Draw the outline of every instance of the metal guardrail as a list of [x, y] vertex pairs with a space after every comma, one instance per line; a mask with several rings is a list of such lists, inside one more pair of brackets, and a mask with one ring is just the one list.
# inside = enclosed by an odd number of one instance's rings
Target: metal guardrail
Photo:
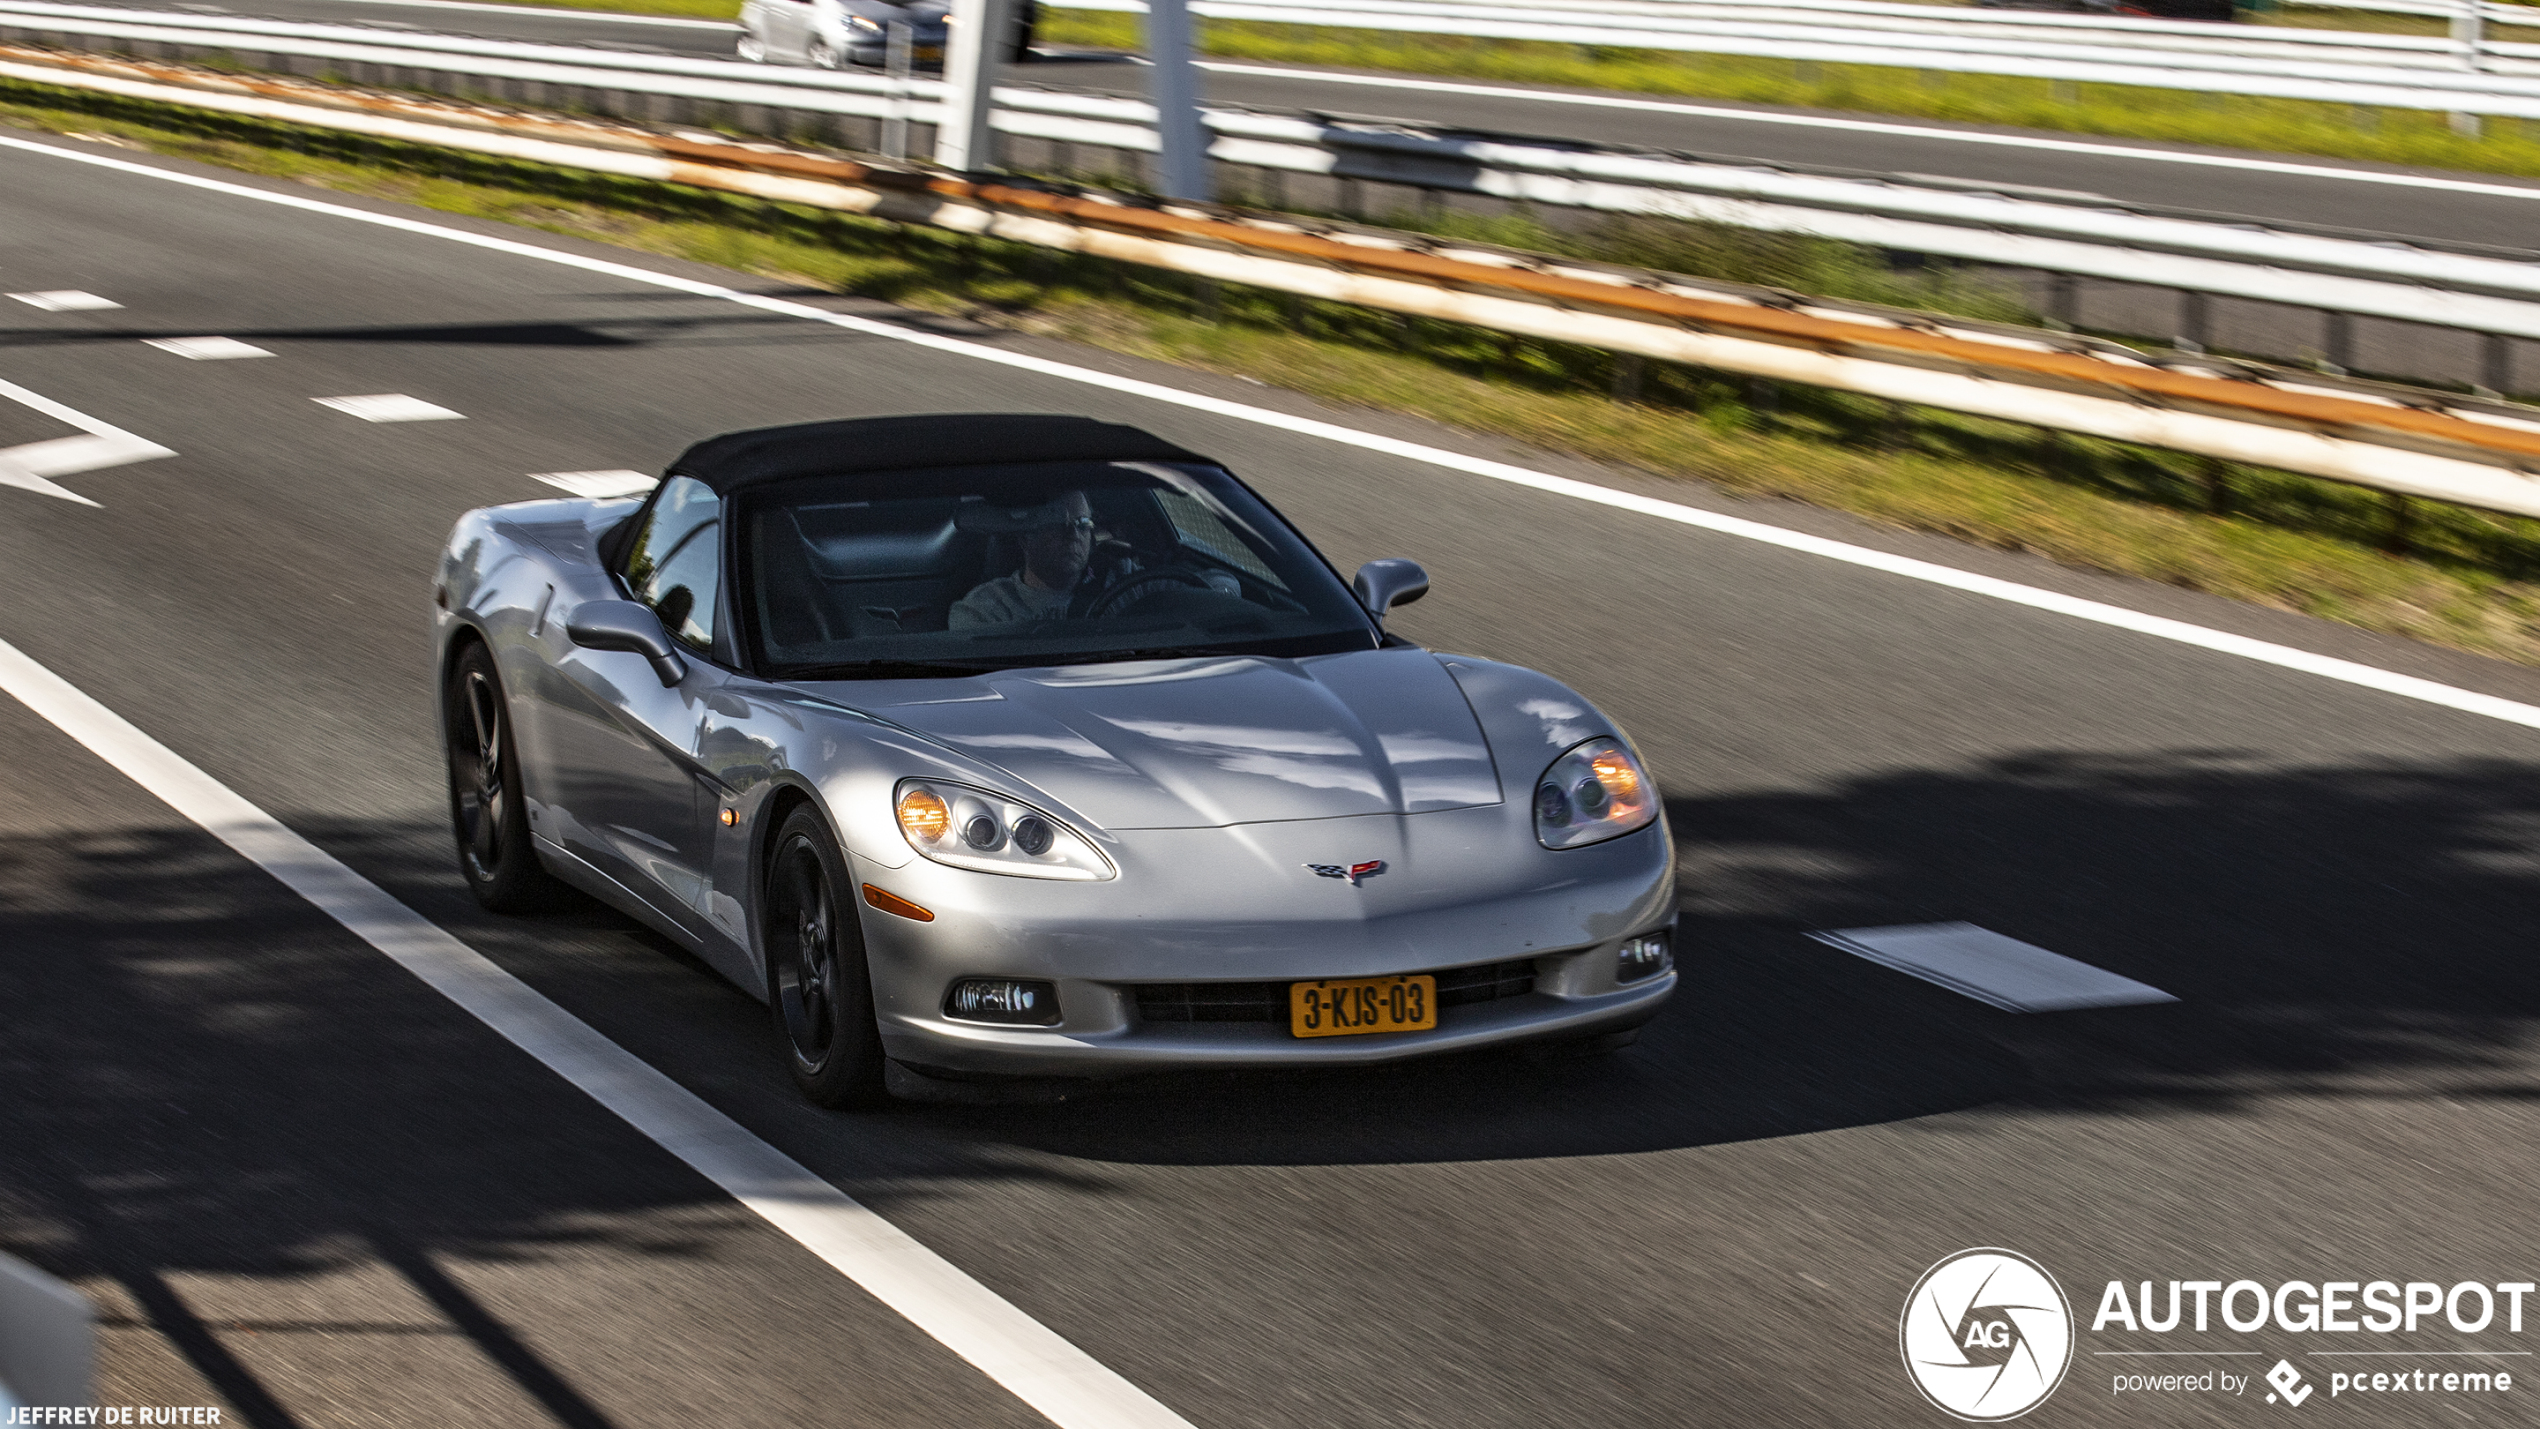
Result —
[[[2397, 241], [2382, 235], [2223, 219], [2087, 197], [1977, 191], [1884, 176], [1428, 128], [1406, 122], [1216, 107], [1202, 115], [1220, 164], [1532, 204], [1713, 222], [1974, 262], [2290, 306], [2334, 315], [2322, 347], [2337, 365], [2353, 366], [2336, 335], [2350, 315], [2486, 334], [2492, 350], [2479, 376], [2493, 390], [2509, 387], [2508, 339], [2540, 340], [2540, 253]], [[775, 136], [795, 132], [810, 118], [852, 117], [932, 127], [945, 113], [942, 82], [458, 36], [21, 0], [0, 0], [0, 33], [189, 54], [303, 59], [366, 70], [372, 83], [411, 83], [425, 73], [524, 102], [667, 120], [651, 103], [668, 98], [707, 107], [723, 120]], [[1156, 150], [1155, 108], [1142, 100], [998, 85], [990, 125], [1004, 135], [1138, 154]], [[927, 153], [922, 127], [908, 152]]]
[[251, 76], [221, 75], [144, 62], [0, 51], [0, 76], [465, 151], [734, 192], [1060, 249], [1194, 275], [1571, 343], [2246, 462], [2494, 510], [2540, 516], [2540, 409], [2179, 355], [2160, 357], [2089, 339], [1791, 295], [1405, 235], [898, 170], [797, 151]]
[[[1651, 49], [2134, 86], [2474, 115], [2532, 117], [2540, 97], [2540, 46], [2488, 40], [2487, 25], [2527, 23], [2529, 7], [2487, 6], [2463, 0], [2453, 38], [2282, 29], [2257, 32], [2116, 17], [2019, 15], [1921, 6], [1893, 7], [1921, 14], [1900, 16], [1855, 6], [1832, 15], [1785, 6], [1713, 6], [1693, 15], [1614, 6], [1545, 13], [1542, 7], [1459, 0], [1191, 0], [1191, 13], [1209, 18], [1606, 47]], [[1145, 0], [1067, 0], [1067, 8], [1138, 13]]]

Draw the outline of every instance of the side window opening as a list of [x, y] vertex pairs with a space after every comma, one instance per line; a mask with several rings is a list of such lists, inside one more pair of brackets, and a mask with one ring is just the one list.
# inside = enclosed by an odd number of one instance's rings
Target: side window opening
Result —
[[702, 653], [713, 646], [720, 575], [720, 498], [701, 482], [679, 476], [665, 484], [645, 524], [634, 540], [624, 574], [633, 597], [653, 609], [673, 638]]

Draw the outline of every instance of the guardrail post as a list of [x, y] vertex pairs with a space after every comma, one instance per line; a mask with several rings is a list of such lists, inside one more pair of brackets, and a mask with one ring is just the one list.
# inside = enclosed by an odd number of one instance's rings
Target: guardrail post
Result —
[[[2459, 52], [2456, 58], [2462, 69], [2474, 71], [2485, 70], [2488, 66], [2484, 36], [2485, 0], [2456, 0], [2457, 7], [2450, 18], [2450, 35]], [[2475, 115], [2454, 115], [2455, 123], [2465, 118], [2475, 123]]]
[[1150, 97], [1157, 110], [1160, 145], [1156, 173], [1157, 188], [1167, 197], [1206, 202], [1212, 195], [1208, 154], [1209, 138], [1201, 117], [1198, 72], [1192, 58], [1194, 35], [1187, 0], [1147, 0], [1146, 47], [1151, 66]]
[[955, 0], [944, 77], [949, 89], [943, 122], [938, 132], [934, 160], [939, 166], [959, 172], [977, 172], [993, 166], [994, 144], [989, 122], [991, 93], [997, 66], [997, 49], [1011, 12], [1011, 0]]
[[2181, 290], [2179, 294], [2179, 331], [2174, 344], [2182, 350], [2198, 353], [2206, 351], [2210, 338], [2210, 306], [2207, 293], [2191, 290]]
[[2481, 385], [2501, 398], [2513, 391], [2513, 339], [2503, 334], [2490, 333], [2482, 336], [2481, 371]]
[[886, 26], [885, 75], [892, 83], [889, 111], [881, 125], [880, 152], [885, 159], [897, 162], [907, 159], [909, 126], [907, 83], [913, 73], [913, 27], [905, 20], [891, 20]]

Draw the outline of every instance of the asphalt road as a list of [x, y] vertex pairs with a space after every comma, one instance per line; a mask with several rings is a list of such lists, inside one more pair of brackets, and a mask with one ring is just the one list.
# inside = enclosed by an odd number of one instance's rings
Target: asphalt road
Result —
[[[2403, 236], [2530, 249], [2540, 183], [2480, 174], [2451, 175], [2467, 187], [2433, 188], [2373, 181], [2426, 175], [2392, 166], [1858, 115], [1833, 115], [1758, 106], [1265, 65], [1209, 62], [1203, 88], [1210, 99], [1254, 106], [1409, 119], [1508, 134], [1553, 136], [1887, 174], [1927, 175], [1992, 185], [2096, 194], [2130, 202]], [[731, 55], [733, 29], [703, 22], [497, 5], [422, 5], [389, 0], [236, 0], [228, 5], [188, 4], [178, 8], [340, 23], [380, 24], [498, 37], [716, 57]], [[1126, 57], [1052, 52], [1030, 65], [1008, 67], [1003, 81], [1133, 95], [1146, 93], [1144, 68]], [[1615, 101], [1647, 100], [1655, 107], [1615, 108]]]
[[[0, 292], [87, 290], [122, 306], [50, 313], [0, 299], [0, 377], [176, 450], [176, 457], [60, 478], [95, 507], [0, 485], [0, 635], [1205, 1429], [1282, 1425], [1938, 1424], [1897, 1363], [1896, 1316], [1922, 1270], [1961, 1246], [2012, 1246], [2048, 1263], [2085, 1319], [2108, 1279], [2530, 1281], [2539, 978], [2527, 953], [2540, 823], [2540, 731], [1217, 414], [451, 241], [0, 146]], [[544, 494], [529, 472], [658, 467], [699, 434], [821, 416], [995, 409], [1091, 412], [1224, 456], [1347, 567], [1380, 554], [1422, 559], [1438, 586], [1396, 626], [1423, 643], [1539, 665], [1586, 691], [1634, 732], [1663, 786], [1685, 864], [1687, 988], [1636, 1048], [1602, 1061], [1483, 1059], [1409, 1069], [1148, 1086], [1061, 1108], [818, 1113], [794, 1099], [747, 996], [612, 914], [498, 920], [476, 911], [451, 869], [423, 633], [433, 552], [459, 511]], [[0, 1245], [78, 1283], [105, 1311], [101, 1402], [214, 1405], [251, 1424], [1030, 1424], [1016, 1400], [15, 702], [0, 702]], [[1757, 504], [1057, 343], [975, 332], [976, 341], [1731, 513], [2536, 702], [2540, 673], [1770, 502]], [[2176, 993], [2163, 1007], [2016, 1017], [1830, 950], [1806, 930], [1966, 920]], [[2103, 1351], [2194, 1348], [2299, 1362], [2322, 1336], [2098, 1333], [2038, 1424], [2214, 1423], [2287, 1412], [2245, 1398], [2112, 1396]], [[2521, 1388], [2505, 1395], [2312, 1404], [2309, 1413], [2389, 1424], [2528, 1421]], [[764, 292], [755, 279], [417, 212], [424, 222]], [[372, 426], [311, 399], [394, 391], [443, 405], [465, 420]], [[2359, 1349], [2521, 1350], [2527, 1338], [2439, 1325]], [[213, 333], [255, 343], [269, 359], [189, 362], [143, 340]], [[0, 443], [71, 434], [53, 419], [0, 405]]]

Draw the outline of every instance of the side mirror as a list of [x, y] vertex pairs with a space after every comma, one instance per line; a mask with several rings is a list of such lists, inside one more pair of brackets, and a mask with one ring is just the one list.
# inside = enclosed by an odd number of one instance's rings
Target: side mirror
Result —
[[1425, 596], [1430, 588], [1429, 576], [1418, 563], [1403, 558], [1382, 558], [1363, 565], [1353, 579], [1352, 589], [1362, 606], [1380, 620], [1395, 606], [1408, 604]]
[[634, 653], [645, 656], [664, 687], [675, 686], [685, 676], [685, 665], [653, 610], [637, 602], [618, 600], [587, 601], [575, 609], [566, 626], [566, 633], [575, 645], [588, 649]]

